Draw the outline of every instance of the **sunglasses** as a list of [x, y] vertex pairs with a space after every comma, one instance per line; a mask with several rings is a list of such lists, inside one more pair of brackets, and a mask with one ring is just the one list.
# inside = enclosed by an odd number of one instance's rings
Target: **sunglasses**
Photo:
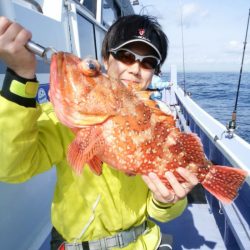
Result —
[[111, 49], [109, 52], [112, 54], [115, 59], [127, 65], [131, 65], [135, 63], [137, 61], [139, 61], [142, 68], [147, 69], [156, 69], [157, 67], [160, 63], [160, 59], [152, 55], [142, 56], [137, 54], [130, 50], [125, 48], [121, 48], [121, 49], [114, 50], [116, 49]]

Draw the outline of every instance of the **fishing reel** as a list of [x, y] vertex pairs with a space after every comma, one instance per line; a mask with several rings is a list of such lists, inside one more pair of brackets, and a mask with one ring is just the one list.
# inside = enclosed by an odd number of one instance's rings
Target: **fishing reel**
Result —
[[229, 138], [233, 138], [235, 130], [237, 129], [236, 122], [236, 113], [233, 113], [232, 116], [232, 120], [226, 125], [227, 131], [226, 131], [228, 135], [227, 137]]

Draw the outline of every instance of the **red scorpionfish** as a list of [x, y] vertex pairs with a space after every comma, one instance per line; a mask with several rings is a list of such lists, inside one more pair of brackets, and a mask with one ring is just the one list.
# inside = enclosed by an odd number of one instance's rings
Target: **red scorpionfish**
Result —
[[150, 100], [150, 92], [137, 90], [132, 84], [125, 85], [117, 80], [111, 79], [100, 72], [100, 65], [96, 60], [90, 59], [82, 60], [72, 54], [64, 52], [59, 52], [52, 55], [50, 78], [50, 99], [54, 107], [58, 119], [75, 133], [75, 138], [69, 147], [67, 155], [68, 162], [76, 172], [80, 174], [86, 162], [94, 173], [100, 175], [102, 171], [102, 163], [105, 162], [111, 166], [130, 175], [145, 175], [151, 172], [155, 172], [167, 187], [172, 188], [164, 176], [166, 171], [172, 171], [181, 183], [185, 181], [176, 170], [179, 166], [188, 169], [196, 175], [202, 186], [222, 202], [229, 203], [234, 200], [247, 175], [247, 171], [231, 167], [214, 165], [206, 159], [201, 142], [196, 134], [182, 132], [176, 127], [174, 117], [164, 113], [159, 109], [154, 101]]

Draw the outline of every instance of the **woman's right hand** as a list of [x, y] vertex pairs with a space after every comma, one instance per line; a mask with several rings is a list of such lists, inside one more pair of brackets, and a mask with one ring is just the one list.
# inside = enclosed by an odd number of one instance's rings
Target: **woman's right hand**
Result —
[[0, 59], [10, 68], [17, 74], [22, 77], [30, 79], [34, 78], [36, 70], [36, 60], [35, 55], [27, 50], [25, 46], [32, 36], [30, 32], [17, 23], [11, 21], [4, 16], [0, 16]]

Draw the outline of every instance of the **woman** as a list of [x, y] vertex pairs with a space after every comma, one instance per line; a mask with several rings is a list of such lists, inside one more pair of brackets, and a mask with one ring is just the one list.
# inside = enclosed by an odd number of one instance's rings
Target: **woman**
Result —
[[[25, 45], [31, 37], [31, 33], [18, 24], [12, 22], [4, 17], [0, 17], [0, 58], [8, 67], [0, 98], [0, 128], [4, 133], [0, 155], [2, 162], [0, 170], [0, 180], [11, 183], [23, 182], [35, 175], [48, 170], [56, 164], [57, 174], [57, 179], [52, 207], [52, 222], [53, 226], [51, 248], [58, 249], [157, 249], [161, 241], [160, 228], [148, 218], [150, 217], [162, 222], [173, 219], [182, 213], [187, 203], [186, 196], [198, 182], [197, 178], [186, 169], [179, 168], [178, 172], [187, 182], [182, 186], [171, 172], [166, 172], [166, 179], [171, 183], [173, 190], [168, 190], [155, 174], [151, 173], [147, 176], [136, 176], [130, 177], [109, 167], [103, 162], [103, 172], [101, 176], [96, 176], [86, 166], [81, 175], [77, 177], [68, 165], [66, 158], [67, 147], [74, 138], [73, 133], [59, 122], [55, 115], [51, 103], [39, 105], [35, 100], [37, 83], [35, 75], [36, 67], [35, 56], [26, 49]], [[120, 18], [111, 26], [104, 39], [102, 49], [103, 62], [108, 75], [126, 84], [131, 81], [141, 89], [146, 89], [150, 83], [154, 74], [158, 74], [167, 55], [168, 41], [160, 26], [155, 19], [148, 16], [133, 15]]]

